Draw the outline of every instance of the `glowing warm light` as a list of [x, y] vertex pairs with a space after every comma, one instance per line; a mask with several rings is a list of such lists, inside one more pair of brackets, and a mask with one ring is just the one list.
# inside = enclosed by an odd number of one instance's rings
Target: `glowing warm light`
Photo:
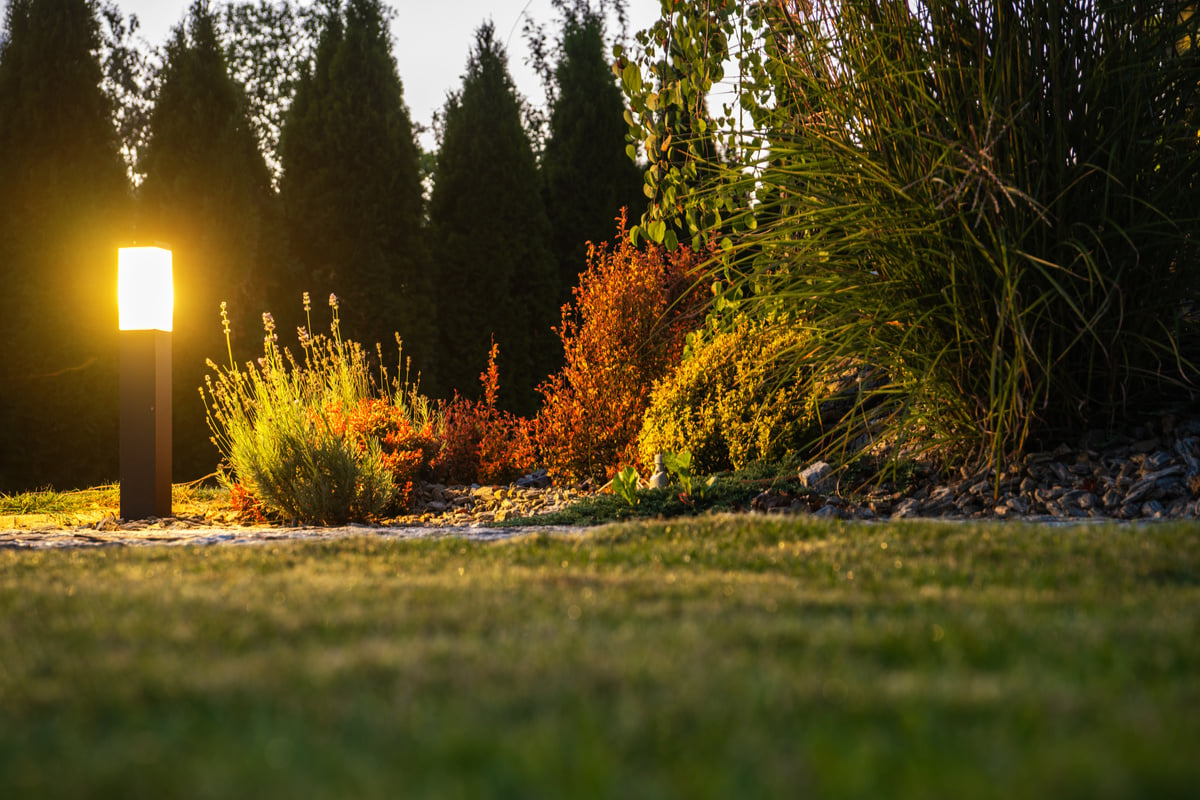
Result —
[[151, 330], [172, 331], [173, 319], [173, 299], [172, 254], [170, 250], [157, 247], [127, 247], [119, 249], [118, 278], [119, 330]]

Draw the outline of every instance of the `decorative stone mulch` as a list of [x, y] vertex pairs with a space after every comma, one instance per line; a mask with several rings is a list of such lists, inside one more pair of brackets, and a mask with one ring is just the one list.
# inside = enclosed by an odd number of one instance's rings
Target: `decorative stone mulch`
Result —
[[1092, 433], [1078, 446], [1060, 445], [1051, 451], [1032, 453], [1000, 469], [960, 470], [949, 478], [936, 474], [918, 475], [904, 491], [871, 490], [858, 497], [844, 491], [833, 472], [809, 466], [806, 493], [763, 492], [752, 504], [755, 509], [772, 513], [806, 511], [829, 517], [861, 519], [899, 519], [906, 518], [1068, 520], [1104, 519], [1127, 520], [1196, 519], [1200, 514], [1200, 419], [1180, 424], [1168, 416], [1135, 432], [1137, 437], [1117, 437], [1106, 441], [1101, 433]]
[[447, 486], [439, 484], [422, 484], [416, 489], [412, 499], [413, 513], [390, 521], [399, 524], [444, 526], [483, 525], [521, 518], [534, 517], [559, 511], [590, 494], [586, 489], [553, 487], [543, 471], [508, 486]]

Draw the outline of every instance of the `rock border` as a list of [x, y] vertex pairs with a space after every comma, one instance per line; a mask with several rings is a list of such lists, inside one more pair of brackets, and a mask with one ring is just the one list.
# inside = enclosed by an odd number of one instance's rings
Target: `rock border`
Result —
[[905, 490], [873, 489], [858, 497], [844, 495], [836, 484], [837, 476], [820, 461], [803, 469], [799, 477], [808, 494], [802, 497], [766, 491], [753, 502], [754, 509], [771, 513], [807, 510], [820, 516], [859, 519], [1016, 519], [1034, 522], [1073, 520], [1151, 520], [1200, 518], [1200, 418], [1180, 425], [1168, 414], [1157, 424], [1136, 429], [1133, 436], [1105, 437], [1101, 431], [1091, 432], [1078, 447], [1062, 444], [1047, 452], [1035, 452], [1001, 468], [961, 469], [948, 478], [929, 470], [916, 476]]

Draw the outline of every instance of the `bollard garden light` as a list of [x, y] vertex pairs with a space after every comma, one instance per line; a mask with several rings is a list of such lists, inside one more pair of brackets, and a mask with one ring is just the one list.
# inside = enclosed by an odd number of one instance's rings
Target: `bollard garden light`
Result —
[[171, 516], [172, 411], [171, 406], [172, 368], [171, 364], [173, 305], [172, 252], [160, 247], [121, 247], [118, 258], [118, 297], [120, 352], [120, 516], [126, 520]]

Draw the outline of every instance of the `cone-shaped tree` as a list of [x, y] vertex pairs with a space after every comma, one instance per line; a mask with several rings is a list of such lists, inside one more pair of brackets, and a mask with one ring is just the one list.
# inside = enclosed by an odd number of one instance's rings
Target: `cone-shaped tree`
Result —
[[429, 391], [436, 381], [432, 349], [435, 301], [423, 228], [423, 200], [418, 167], [419, 153], [391, 50], [386, 17], [378, 0], [350, 0], [342, 11], [334, 9], [326, 17], [312, 69], [302, 76], [281, 137], [281, 195], [290, 245], [293, 295], [308, 289], [314, 296], [339, 295], [344, 332], [363, 343], [390, 343], [394, 332], [403, 337], [405, 353], [422, 373], [422, 387]]
[[440, 367], [445, 386], [470, 396], [477, 395], [493, 334], [499, 346], [501, 404], [512, 410], [529, 413], [535, 406], [534, 387], [549, 371], [559, 352], [551, 329], [557, 314], [556, 270], [548, 244], [549, 226], [541, 195], [535, 157], [521, 118], [521, 105], [507, 68], [507, 56], [489, 21], [478, 30], [461, 89], [448, 98], [430, 211], [440, 303], [438, 324], [442, 345]]
[[115, 244], [125, 235], [130, 189], [116, 140], [111, 106], [101, 88], [100, 37], [96, 3], [85, 0], [9, 0], [0, 52], [0, 284], [4, 286], [5, 304], [0, 326], [0, 490], [51, 484], [61, 487], [113, 479], [117, 469], [116, 382]]
[[552, 244], [558, 266], [560, 302], [566, 302], [586, 263], [586, 242], [599, 243], [610, 239], [621, 207], [628, 207], [630, 219], [639, 219], [645, 204], [641, 171], [626, 153], [627, 125], [623, 118], [623, 98], [610, 66], [605, 59], [604, 14], [584, 0], [576, 0], [574, 6], [564, 6], [559, 57], [554, 72], [555, 91], [550, 113], [548, 136], [542, 158], [542, 173], [546, 207], [553, 230]]
[[224, 362], [226, 350], [218, 314], [220, 301], [228, 301], [235, 316], [234, 334], [244, 342], [257, 341], [259, 326], [250, 321], [262, 311], [273, 266], [279, 260], [272, 244], [274, 203], [268, 171], [249, 120], [244, 92], [232, 79], [218, 37], [217, 18], [206, 0], [195, 0], [185, 23], [172, 31], [150, 119], [150, 137], [141, 164], [145, 177], [138, 194], [138, 239], [165, 243], [172, 248], [176, 289], [174, 351], [175, 475], [183, 480], [211, 473], [218, 456], [207, 440], [203, 407], [195, 393], [204, 378], [206, 357]]

